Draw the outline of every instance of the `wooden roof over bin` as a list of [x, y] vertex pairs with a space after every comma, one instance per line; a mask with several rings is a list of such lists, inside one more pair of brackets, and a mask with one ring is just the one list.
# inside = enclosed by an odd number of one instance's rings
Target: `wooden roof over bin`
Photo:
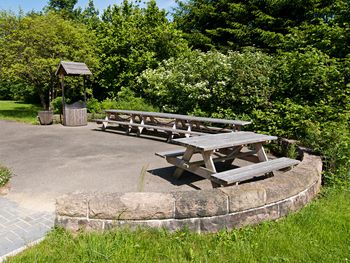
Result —
[[77, 62], [71, 62], [61, 61], [56, 72], [56, 75], [63, 76], [68, 75], [73, 76], [88, 75], [92, 75], [91, 71], [89, 69], [85, 63]]

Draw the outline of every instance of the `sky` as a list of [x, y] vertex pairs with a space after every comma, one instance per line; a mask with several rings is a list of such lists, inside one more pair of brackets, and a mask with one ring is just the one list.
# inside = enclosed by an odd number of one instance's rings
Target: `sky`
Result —
[[[46, 6], [49, 0], [0, 0], [0, 10], [5, 10], [9, 11], [10, 10], [16, 13], [21, 9], [25, 12], [31, 11], [33, 10], [37, 11], [41, 11], [44, 6]], [[99, 9], [100, 13], [108, 6], [112, 4], [120, 4], [123, 0], [94, 0], [94, 4], [97, 9]], [[159, 7], [171, 11], [171, 8], [176, 6], [175, 0], [156, 0]], [[87, 6], [88, 0], [78, 0], [77, 6], [83, 7], [83, 9]]]

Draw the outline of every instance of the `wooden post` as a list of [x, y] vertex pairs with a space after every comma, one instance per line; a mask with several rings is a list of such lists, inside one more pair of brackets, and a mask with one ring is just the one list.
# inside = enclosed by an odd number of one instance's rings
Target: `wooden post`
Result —
[[61, 81], [62, 95], [62, 107], [63, 123], [61, 124], [65, 125], [65, 104], [64, 89], [64, 76], [62, 73], [61, 77]]
[[86, 87], [85, 86], [86, 82], [85, 75], [83, 77], [83, 82], [84, 96], [84, 103], [86, 108], [86, 100], [87, 102], [86, 93]]

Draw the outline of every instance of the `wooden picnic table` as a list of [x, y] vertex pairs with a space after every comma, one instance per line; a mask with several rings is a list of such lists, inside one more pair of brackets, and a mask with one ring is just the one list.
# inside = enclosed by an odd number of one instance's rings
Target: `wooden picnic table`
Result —
[[[171, 164], [177, 167], [174, 174], [175, 178], [179, 178], [185, 170], [207, 179], [211, 180], [213, 187], [217, 187], [221, 185], [227, 185], [247, 180], [256, 177], [271, 173], [273, 171], [285, 168], [299, 163], [299, 161], [287, 158], [281, 158], [269, 160], [262, 145], [268, 141], [277, 139], [277, 137], [251, 132], [241, 132], [212, 134], [195, 137], [176, 139], [172, 141], [186, 148], [183, 152], [178, 150], [159, 153], [157, 155], [166, 159]], [[250, 165], [217, 173], [215, 163], [222, 162], [229, 167], [236, 158], [242, 158], [248, 156], [255, 156], [256, 163]], [[191, 161], [193, 154], [200, 154], [202, 160], [196, 161]], [[243, 150], [245, 145], [250, 145], [251, 150]]]
[[[140, 135], [144, 129], [151, 129], [168, 133], [168, 140], [172, 139], [174, 134], [182, 134], [188, 137], [194, 135], [202, 135], [209, 132], [210, 133], [237, 131], [241, 130], [242, 126], [250, 124], [252, 122], [247, 121], [223, 119], [193, 116], [167, 113], [126, 110], [105, 110], [106, 115], [107, 115], [105, 119], [98, 119], [94, 121], [102, 124], [102, 129], [106, 129], [109, 123], [125, 127], [127, 132], [131, 132], [132, 128], [137, 128], [137, 134]], [[214, 125], [217, 124], [227, 127], [214, 127], [208, 125]]]

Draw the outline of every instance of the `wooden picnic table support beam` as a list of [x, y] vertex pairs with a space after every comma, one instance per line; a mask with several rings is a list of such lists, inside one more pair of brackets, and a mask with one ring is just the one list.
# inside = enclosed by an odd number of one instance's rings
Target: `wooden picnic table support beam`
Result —
[[[261, 143], [258, 143], [254, 144], [255, 149], [256, 149], [258, 160], [261, 162], [265, 162], [269, 161], [267, 156], [263, 147], [263, 144]], [[265, 175], [268, 177], [273, 177], [274, 175], [272, 171], [268, 173]]]
[[[203, 178], [210, 179], [213, 172], [205, 167], [200, 166], [198, 163], [190, 164], [187, 162], [181, 159], [174, 157], [167, 157], [166, 159], [168, 163], [169, 163], [181, 170], [181, 174], [180, 177], [185, 170], [197, 175]], [[176, 178], [175, 173], [173, 175], [176, 179], [180, 179], [178, 178]]]
[[[194, 149], [190, 147], [188, 147], [185, 152], [182, 158], [182, 161], [186, 163], [188, 163], [192, 157], [194, 153]], [[174, 177], [178, 179], [180, 178], [184, 171], [184, 169], [182, 168], [177, 167], [174, 173]]]
[[[213, 174], [217, 173], [215, 165], [213, 161], [212, 156], [213, 151], [204, 151], [206, 152], [202, 152], [202, 154], [206, 168], [212, 172]], [[211, 181], [212, 187], [215, 188], [219, 187], [220, 185], [213, 181]]]
[[255, 149], [260, 162], [263, 162], [268, 161], [268, 158], [263, 147], [263, 144], [261, 143], [255, 143], [254, 146]]

